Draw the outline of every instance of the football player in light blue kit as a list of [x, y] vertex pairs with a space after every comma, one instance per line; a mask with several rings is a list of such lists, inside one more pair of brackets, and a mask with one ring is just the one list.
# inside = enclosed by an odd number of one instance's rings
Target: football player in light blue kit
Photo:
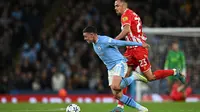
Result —
[[135, 74], [129, 77], [125, 78], [125, 75], [127, 71], [127, 63], [126, 65], [127, 60], [119, 51], [117, 47], [118, 46], [138, 46], [149, 47], [149, 45], [145, 43], [130, 42], [126, 41], [116, 40], [111, 38], [107, 36], [103, 36], [97, 35], [97, 31], [95, 27], [91, 26], [87, 26], [83, 31], [84, 41], [85, 39], [88, 43], [92, 43], [93, 45], [94, 50], [96, 53], [106, 66], [108, 70], [108, 77], [109, 85], [111, 88], [112, 92], [115, 97], [116, 98], [128, 106], [135, 108], [139, 110], [139, 112], [148, 112], [148, 109], [134, 101], [134, 99], [127, 96], [123, 94], [122, 89], [126, 87], [132, 83], [133, 81], [138, 80], [145, 82], [147, 82], [147, 79], [144, 77], [138, 74]]

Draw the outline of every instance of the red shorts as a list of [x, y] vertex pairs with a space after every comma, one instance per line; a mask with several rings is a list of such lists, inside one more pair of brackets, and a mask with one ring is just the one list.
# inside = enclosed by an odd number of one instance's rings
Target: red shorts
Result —
[[129, 65], [127, 66], [132, 66], [133, 70], [135, 70], [139, 65], [141, 72], [145, 72], [149, 70], [151, 67], [150, 60], [149, 62], [148, 55], [148, 50], [145, 48], [138, 46], [139, 47], [129, 48], [128, 48], [124, 54], [124, 55], [128, 60], [127, 64]]

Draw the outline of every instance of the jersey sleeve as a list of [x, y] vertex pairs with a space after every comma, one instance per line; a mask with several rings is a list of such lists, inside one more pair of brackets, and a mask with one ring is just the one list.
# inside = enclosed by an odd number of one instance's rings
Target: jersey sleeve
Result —
[[127, 13], [123, 14], [121, 18], [121, 22], [122, 26], [127, 25], [125, 24], [131, 25], [132, 15], [130, 13]]
[[129, 41], [117, 40], [110, 38], [108, 40], [108, 45], [111, 46], [142, 46], [142, 43], [134, 42]]

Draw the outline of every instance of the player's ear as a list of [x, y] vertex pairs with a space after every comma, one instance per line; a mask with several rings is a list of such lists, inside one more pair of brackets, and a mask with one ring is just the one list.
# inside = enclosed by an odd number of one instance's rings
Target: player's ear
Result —
[[93, 36], [94, 36], [94, 33], [89, 33]]
[[90, 33], [91, 37], [93, 34], [94, 33]]

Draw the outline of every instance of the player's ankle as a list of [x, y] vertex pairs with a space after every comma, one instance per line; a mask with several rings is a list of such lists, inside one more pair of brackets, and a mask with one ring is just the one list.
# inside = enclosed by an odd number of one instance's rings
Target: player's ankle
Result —
[[178, 71], [176, 69], [172, 69], [174, 72], [173, 76], [174, 75], [178, 74], [177, 73], [176, 71]]

